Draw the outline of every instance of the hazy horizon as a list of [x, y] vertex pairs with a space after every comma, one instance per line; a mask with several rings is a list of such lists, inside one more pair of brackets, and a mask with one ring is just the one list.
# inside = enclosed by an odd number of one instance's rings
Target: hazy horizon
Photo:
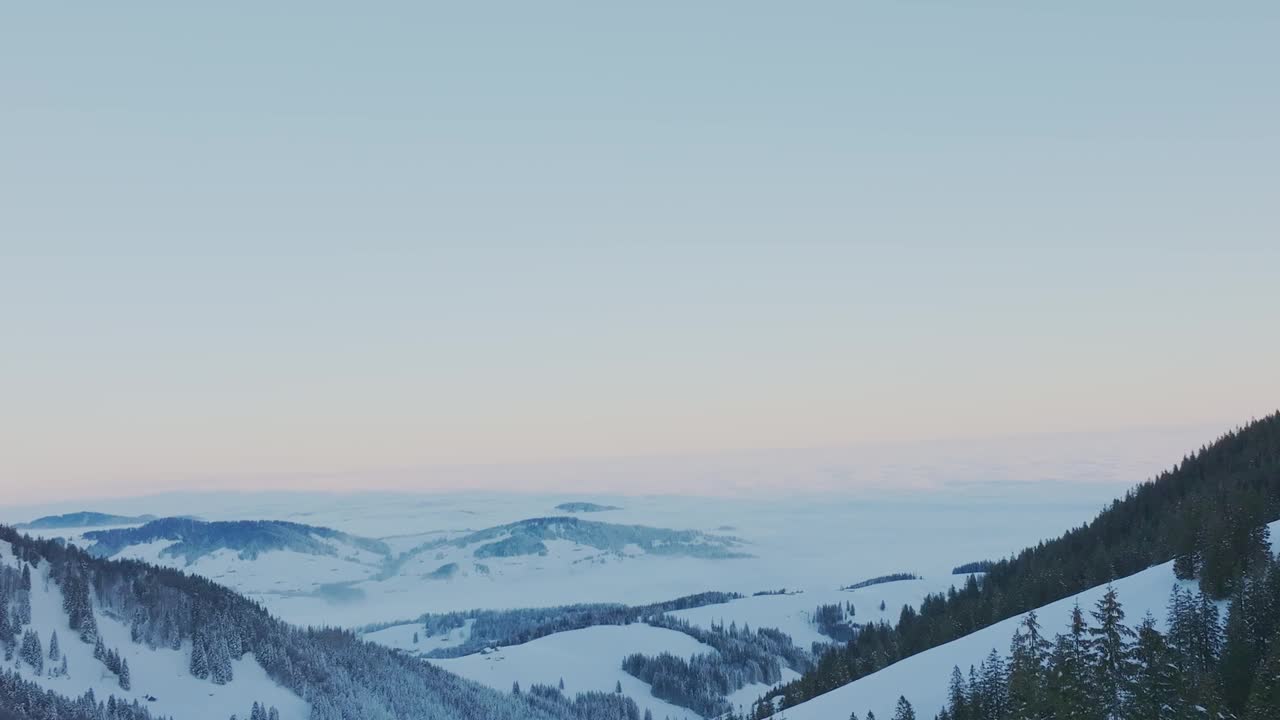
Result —
[[627, 8], [568, 2], [492, 7], [392, 3], [381, 11], [322, 3], [156, 7], [125, 3], [65, 9], [29, 3], [2, 10], [0, 94], [0, 393], [0, 487], [7, 498], [129, 493], [162, 482], [331, 475], [365, 469], [520, 463], [1195, 425], [1240, 424], [1280, 407], [1278, 227], [1280, 4], [1090, 1], [1056, 9], [1009, 2], [848, 4], [654, 3]]
[[956, 492], [971, 495], [984, 487], [995, 491], [1015, 485], [1042, 487], [1045, 501], [1061, 496], [1063, 486], [1081, 485], [1086, 496], [1109, 499], [1167, 469], [1191, 452], [1243, 424], [1220, 422], [1157, 427], [869, 442], [823, 447], [734, 449], [630, 456], [578, 457], [531, 461], [485, 462], [298, 472], [213, 474], [193, 473], [127, 478], [97, 477], [80, 484], [17, 488], [0, 503], [15, 518], [25, 507], [50, 512], [131, 507], [134, 501], [212, 494], [276, 495], [281, 493], [446, 495], [451, 494], [564, 496], [592, 499], [629, 497], [752, 498], [759, 500], [784, 496], [872, 498], [925, 496], [940, 497]]

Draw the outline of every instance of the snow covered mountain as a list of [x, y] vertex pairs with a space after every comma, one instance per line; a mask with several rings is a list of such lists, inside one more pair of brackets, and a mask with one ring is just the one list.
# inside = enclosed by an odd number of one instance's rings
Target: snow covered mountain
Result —
[[145, 523], [157, 519], [154, 515], [127, 516], [88, 511], [82, 511], [41, 517], [26, 523], [15, 525], [16, 529], [27, 530], [35, 530], [102, 527], [109, 526], [127, 526]]
[[184, 518], [164, 518], [136, 527], [95, 530], [68, 536], [68, 541], [82, 545], [94, 556], [133, 559], [185, 570], [225, 584], [247, 594], [322, 592], [326, 586], [372, 578], [383, 570], [392, 553], [384, 543], [322, 527], [281, 521], [229, 521], [207, 522]]
[[360, 718], [464, 720], [483, 717], [498, 720], [624, 720], [637, 717], [636, 705], [620, 695], [584, 692], [570, 697], [551, 687], [516, 696], [497, 692], [338, 630], [294, 628], [268, 615], [260, 606], [207, 580], [139, 562], [104, 560], [62, 543], [32, 540], [0, 525], [0, 648], [10, 668], [0, 672], [0, 707], [24, 717], [127, 718], [138, 720], [162, 716], [223, 720], [234, 714], [244, 717], [325, 720]]
[[[863, 711], [846, 703], [861, 699], [875, 712], [910, 717], [908, 703], [916, 702], [927, 716], [941, 707], [939, 698], [950, 694], [947, 711], [968, 717], [973, 692], [984, 709], [1018, 690], [1035, 716], [1085, 711], [1101, 716], [1149, 716], [1163, 707], [1181, 708], [1174, 714], [1270, 718], [1280, 711], [1280, 565], [1268, 540], [1280, 516], [1280, 416], [1279, 412], [1228, 433], [1155, 478], [1132, 489], [1088, 523], [991, 564], [980, 582], [967, 582], [958, 591], [926, 598], [918, 609], [904, 608], [897, 624], [863, 629], [841, 648], [824, 654], [812, 672], [765, 695], [769, 702], [785, 706], [786, 717], [819, 717]], [[1015, 628], [1039, 607], [1039, 628], [1027, 625], [1020, 648], [1002, 656]], [[951, 664], [980, 668], [966, 691], [963, 669], [950, 678], [926, 674]], [[1059, 633], [1049, 651], [1027, 650], [1027, 638], [1044, 636]], [[1003, 668], [1020, 664], [1017, 683]], [[1049, 691], [1035, 692], [1043, 683], [1038, 677], [1053, 681]], [[1153, 619], [1138, 626], [1135, 619], [1149, 612]], [[1071, 610], [1070, 631], [1060, 621]], [[767, 703], [754, 714], [769, 715]], [[1126, 636], [1139, 640], [1128, 650]], [[1077, 615], [1076, 601], [1087, 604]], [[1179, 677], [1166, 677], [1172, 667]]]
[[[1026, 621], [1026, 612], [977, 631], [959, 639], [902, 660], [868, 676], [785, 710], [785, 720], [827, 720], [831, 718], [846, 718], [854, 711], [862, 718], [869, 711], [882, 718], [892, 718], [898, 697], [904, 696], [911, 702], [919, 718], [932, 718], [947, 704], [948, 680], [954, 666], [964, 671], [982, 662], [993, 649], [1002, 654], [1007, 653], [1015, 631]], [[1127, 617], [1135, 621], [1150, 613], [1161, 631], [1167, 630], [1167, 613], [1171, 592], [1175, 587], [1190, 591], [1195, 589], [1196, 581], [1176, 578], [1172, 560], [1108, 584], [1117, 591]], [[1041, 626], [1053, 634], [1068, 626], [1073, 607], [1092, 608], [1107, 590], [1108, 585], [1101, 585], [1041, 607], [1034, 610]], [[1268, 525], [1273, 538], [1280, 532], [1280, 520]]]
[[720, 560], [750, 557], [740, 549], [744, 543], [736, 538], [687, 530], [681, 531], [635, 525], [621, 525], [589, 521], [573, 517], [545, 517], [524, 520], [471, 533], [455, 538], [432, 541], [410, 550], [395, 561], [395, 572], [436, 579], [445, 579], [474, 574], [489, 576], [524, 567], [528, 558], [554, 558], [574, 564], [599, 564], [646, 555]]
[[[100, 557], [140, 560], [197, 574], [236, 589], [293, 620], [352, 626], [420, 614], [448, 602], [447, 609], [493, 605], [492, 599], [531, 585], [548, 590], [545, 604], [558, 604], [585, 592], [592, 601], [591, 588], [617, 587], [616, 578], [629, 576], [634, 585], [637, 574], [665, 568], [698, 577], [700, 568], [752, 558], [749, 543], [724, 533], [592, 521], [573, 516], [531, 517], [480, 529], [424, 527], [417, 532], [374, 539], [317, 525], [281, 520], [201, 520], [171, 517], [136, 525], [86, 530], [78, 527], [36, 529], [42, 537], [58, 538]], [[599, 576], [600, 583], [582, 582]], [[460, 513], [454, 521], [470, 519]]]

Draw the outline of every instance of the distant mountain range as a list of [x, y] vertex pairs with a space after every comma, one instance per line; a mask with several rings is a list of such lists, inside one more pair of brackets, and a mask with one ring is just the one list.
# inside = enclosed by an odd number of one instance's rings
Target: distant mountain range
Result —
[[236, 551], [240, 560], [254, 560], [267, 551], [288, 550], [310, 555], [337, 556], [344, 546], [383, 556], [390, 556], [390, 549], [380, 541], [351, 535], [328, 528], [281, 521], [234, 521], [206, 522], [189, 518], [164, 518], [149, 522], [139, 527], [101, 530], [84, 533], [84, 538], [93, 542], [87, 549], [91, 554], [101, 557], [111, 557], [130, 547], [161, 541], [173, 541], [160, 551], [160, 555], [184, 559], [189, 564], [223, 549]]
[[590, 502], [566, 502], [555, 506], [555, 509], [565, 512], [577, 513], [600, 512], [619, 510], [622, 508], [615, 506], [598, 504]]
[[548, 541], [562, 540], [609, 553], [624, 554], [630, 551], [650, 554], [722, 559], [750, 557], [737, 549], [743, 542], [731, 536], [713, 535], [691, 530], [675, 530], [638, 525], [624, 525], [584, 520], [573, 517], [544, 517], [527, 519], [474, 532], [458, 538], [436, 541], [417, 548], [414, 552], [422, 552], [445, 547], [470, 548], [476, 558], [507, 557], [548, 554]]
[[100, 527], [118, 525], [132, 525], [145, 523], [158, 519], [153, 515], [127, 516], [85, 511], [56, 515], [44, 516], [23, 524], [16, 525], [15, 528], [26, 530], [57, 529]]

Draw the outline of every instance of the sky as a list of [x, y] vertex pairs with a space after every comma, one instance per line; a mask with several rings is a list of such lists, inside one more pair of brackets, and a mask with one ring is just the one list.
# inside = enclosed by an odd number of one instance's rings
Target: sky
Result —
[[[337, 472], [356, 488], [363, 470], [533, 462], [1238, 424], [1280, 408], [1280, 241], [1280, 43], [1280, 6], [1272, 2], [1078, 2], [1068, 5], [992, 2], [419, 3], [9, 4], [0, 15], [0, 490], [21, 501], [211, 486], [255, 489]], [[513, 485], [538, 490], [536, 474]]]

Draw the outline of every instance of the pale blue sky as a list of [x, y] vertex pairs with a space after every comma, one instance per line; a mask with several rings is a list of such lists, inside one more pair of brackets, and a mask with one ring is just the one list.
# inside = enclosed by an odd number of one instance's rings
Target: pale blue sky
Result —
[[40, 497], [43, 488], [103, 493], [174, 486], [183, 477], [782, 447], [1246, 420], [1280, 406], [1280, 222], [1280, 3], [1020, 2], [662, 3], [18, 3], [0, 13], [0, 485]]

